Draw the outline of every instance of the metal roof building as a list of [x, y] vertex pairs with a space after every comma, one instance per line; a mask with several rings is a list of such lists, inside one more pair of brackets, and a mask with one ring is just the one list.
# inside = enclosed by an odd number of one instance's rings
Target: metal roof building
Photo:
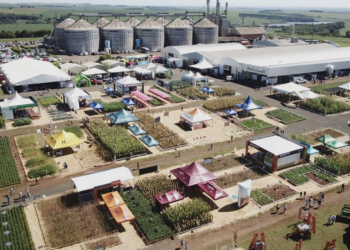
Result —
[[290, 38], [288, 39], [277, 39], [261, 40], [257, 40], [253, 42], [253, 48], [273, 47], [284, 46], [294, 46], [305, 45], [309, 45], [309, 43], [303, 41], [296, 38], [290, 39]]
[[256, 38], [260, 37], [265, 34], [265, 29], [262, 27], [237, 27], [232, 29], [232, 34], [239, 37], [248, 38]]

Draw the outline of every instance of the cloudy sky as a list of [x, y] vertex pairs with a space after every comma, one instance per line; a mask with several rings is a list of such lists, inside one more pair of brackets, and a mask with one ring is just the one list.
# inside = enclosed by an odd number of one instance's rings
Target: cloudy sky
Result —
[[[342, 0], [334, 0], [330, 1], [326, 0], [295, 0], [291, 1], [279, 0], [246, 0], [242, 1], [232, 0], [220, 0], [222, 7], [227, 1], [231, 7], [235, 6], [240, 7], [244, 6], [257, 7], [265, 6], [268, 7], [292, 7], [297, 8], [312, 7], [316, 9], [324, 7], [339, 8], [350, 8], [350, 1]], [[67, 3], [84, 3], [99, 4], [122, 5], [152, 5], [165, 6], [169, 5], [184, 6], [203, 6], [206, 4], [206, 0], [176, 0], [176, 5], [174, 1], [164, 0], [131, 0], [127, 1], [117, 0], [72, 0]], [[16, 3], [14, 2], [23, 3], [60, 3], [60, 1], [54, 0], [16, 0], [12, 2], [12, 0], [0, 0], [0, 2], [5, 3]], [[211, 5], [215, 5], [216, 0], [211, 0]], [[61, 3], [67, 2], [63, 0]]]

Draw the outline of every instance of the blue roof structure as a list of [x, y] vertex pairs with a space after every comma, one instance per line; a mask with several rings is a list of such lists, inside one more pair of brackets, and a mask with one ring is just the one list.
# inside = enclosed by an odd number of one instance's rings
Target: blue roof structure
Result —
[[200, 90], [207, 93], [212, 93], [216, 91], [208, 87], [202, 87], [204, 88], [200, 88]]
[[95, 110], [97, 110], [104, 109], [104, 108], [101, 104], [96, 102], [93, 102], [88, 105], [93, 108]]
[[231, 108], [231, 109], [224, 111], [225, 113], [229, 115], [233, 115], [237, 114], [237, 112]]
[[126, 105], [128, 106], [131, 105], [136, 105], [136, 103], [130, 98], [125, 98], [123, 100], [122, 98], [122, 102]]
[[152, 136], [148, 135], [141, 137], [140, 140], [145, 143], [148, 147], [156, 146], [159, 145], [159, 142], [155, 140]]
[[303, 142], [298, 142], [301, 144], [305, 146], [307, 146], [307, 154], [310, 155], [319, 153], [319, 151], [311, 146], [311, 145], [308, 144]]
[[123, 109], [122, 109], [118, 112], [116, 112], [111, 114], [107, 116], [114, 124], [121, 124], [130, 122], [139, 121], [139, 119], [134, 116], [134, 115], [127, 111]]
[[114, 92], [115, 90], [113, 88], [109, 87], [104, 90], [104, 91], [108, 93], [109, 92]]
[[133, 125], [133, 126], [128, 127], [129, 130], [136, 135], [141, 135], [146, 134], [146, 132], [138, 126], [137, 125]]
[[248, 97], [245, 101], [245, 102], [240, 104], [236, 104], [237, 107], [241, 108], [246, 111], [248, 111], [256, 109], [260, 109], [263, 107], [255, 104], [250, 96], [248, 96]]

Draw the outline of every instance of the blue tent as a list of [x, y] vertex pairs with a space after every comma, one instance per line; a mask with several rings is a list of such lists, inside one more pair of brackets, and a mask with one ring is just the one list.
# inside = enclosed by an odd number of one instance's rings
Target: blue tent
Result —
[[146, 134], [146, 132], [138, 126], [136, 125], [134, 125], [127, 128], [136, 135], [141, 135]]
[[248, 96], [248, 97], [245, 101], [245, 102], [240, 104], [236, 104], [237, 107], [241, 108], [246, 111], [248, 111], [256, 109], [260, 109], [263, 107], [255, 104], [250, 96]]
[[148, 135], [141, 137], [140, 140], [145, 143], [148, 147], [156, 146], [159, 145], [159, 142], [155, 140], [152, 136]]
[[204, 88], [200, 88], [200, 90], [207, 93], [212, 93], [216, 91], [208, 87], [202, 87]]
[[235, 115], [238, 113], [236, 111], [231, 108], [231, 109], [224, 111], [226, 114], [231, 115]]
[[104, 91], [108, 93], [110, 92], [114, 92], [115, 90], [113, 88], [109, 87], [104, 90]]
[[136, 105], [136, 103], [130, 98], [125, 98], [123, 100], [122, 98], [122, 102], [126, 105], [128, 106], [131, 105]]
[[121, 124], [130, 122], [139, 121], [139, 119], [134, 116], [134, 115], [127, 111], [123, 109], [122, 109], [118, 112], [116, 112], [111, 114], [107, 116], [114, 124]]
[[305, 146], [307, 146], [307, 154], [310, 155], [319, 153], [319, 151], [311, 146], [311, 145], [308, 144], [303, 142], [298, 142], [301, 144]]
[[101, 104], [100, 104], [96, 102], [93, 102], [88, 105], [93, 108], [95, 110], [105, 109], [104, 108]]

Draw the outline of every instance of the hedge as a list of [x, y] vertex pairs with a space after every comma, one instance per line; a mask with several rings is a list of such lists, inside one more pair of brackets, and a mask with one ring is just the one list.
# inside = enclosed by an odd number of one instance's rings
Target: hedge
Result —
[[33, 169], [31, 169], [28, 173], [28, 177], [32, 179], [36, 177], [43, 177], [47, 175], [53, 175], [57, 173], [57, 167], [52, 165], [47, 165], [39, 168]]

